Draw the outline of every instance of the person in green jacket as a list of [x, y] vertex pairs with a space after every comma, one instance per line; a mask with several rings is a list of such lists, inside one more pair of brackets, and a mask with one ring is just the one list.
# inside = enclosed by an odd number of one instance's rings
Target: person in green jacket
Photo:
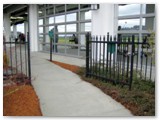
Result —
[[[48, 34], [49, 34], [50, 40], [52, 40], [53, 41], [53, 52], [55, 50], [55, 52], [58, 52], [57, 45], [55, 43], [58, 43], [58, 34], [55, 34], [55, 33], [58, 33], [58, 29], [57, 29], [57, 26], [55, 26], [55, 28], [52, 28], [49, 32]], [[55, 46], [55, 49], [54, 49]], [[56, 32], [54, 33], [54, 32]], [[55, 30], [54, 30], [55, 29]], [[54, 40], [55, 39], [55, 40]]]

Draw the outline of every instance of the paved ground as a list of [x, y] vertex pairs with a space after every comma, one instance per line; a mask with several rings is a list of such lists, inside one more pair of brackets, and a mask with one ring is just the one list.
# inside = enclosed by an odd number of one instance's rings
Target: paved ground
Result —
[[[47, 60], [45, 60], [49, 58], [49, 54], [44, 53], [40, 53], [36, 52], [38, 53], [33, 53], [31, 54], [31, 58], [32, 76], [34, 80], [32, 82], [34, 88], [38, 96], [40, 101], [40, 105], [42, 113], [45, 116], [99, 116], [132, 116], [132, 115], [129, 110], [125, 108], [119, 103], [115, 101], [109, 96], [106, 95], [101, 91], [97, 88], [86, 82], [81, 80], [77, 75], [56, 65], [52, 63]], [[54, 55], [54, 59], [58, 61], [72, 64], [76, 65], [83, 66], [85, 65], [85, 61], [77, 58], [66, 57], [57, 55]]]

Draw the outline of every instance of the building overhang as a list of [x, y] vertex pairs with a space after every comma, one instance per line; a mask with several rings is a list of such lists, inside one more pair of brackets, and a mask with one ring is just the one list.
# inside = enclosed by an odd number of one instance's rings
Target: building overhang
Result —
[[26, 4], [3, 4], [3, 14], [10, 14], [10, 17], [11, 25], [16, 25], [22, 23], [24, 23], [24, 21], [27, 21], [28, 12], [27, 14], [28, 5]]

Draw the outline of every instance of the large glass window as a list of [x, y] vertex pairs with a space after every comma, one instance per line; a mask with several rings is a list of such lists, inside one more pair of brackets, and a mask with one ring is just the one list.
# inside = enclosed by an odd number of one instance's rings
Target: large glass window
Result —
[[41, 43], [44, 39], [44, 35], [39, 35], [39, 41], [41, 41]]
[[39, 25], [43, 25], [44, 23], [43, 19], [39, 19]]
[[44, 9], [42, 10], [38, 10], [39, 17], [45, 16], [44, 15]]
[[76, 24], [68, 24], [67, 27], [67, 32], [76, 32], [76, 28], [77, 28]]
[[81, 23], [81, 32], [87, 32], [91, 31], [91, 23]]
[[[50, 49], [50, 39], [48, 33], [48, 32], [56, 26], [57, 26], [58, 32], [54, 33], [57, 35], [58, 35], [58, 41], [55, 45], [58, 50], [57, 53], [60, 53], [73, 55], [77, 56], [82, 55], [81, 53], [83, 52], [85, 55], [85, 51], [79, 51], [82, 49], [85, 50], [85, 32], [90, 32], [91, 30], [91, 11], [89, 10], [91, 6], [90, 4], [45, 4], [43, 5], [39, 5], [38, 13], [39, 15], [39, 19], [38, 23], [39, 27], [38, 26], [39, 32], [39, 38], [40, 42], [39, 43], [41, 47], [38, 47], [46, 51], [49, 51]], [[44, 43], [42, 44], [41, 45], [41, 40]]]
[[67, 11], [79, 10], [78, 9], [78, 5], [76, 4], [67, 4]]
[[55, 19], [56, 23], [66, 22], [65, 21], [65, 16], [63, 15], [59, 16], [56, 16]]
[[58, 43], [66, 44], [65, 43], [65, 34], [59, 34], [58, 37]]
[[82, 20], [86, 20], [91, 19], [91, 11], [82, 11], [80, 14], [80, 19]]
[[[118, 16], [123, 16], [123, 19], [120, 18], [122, 17], [119, 17], [118, 23], [118, 27], [119, 25], [121, 29], [119, 30], [144, 30], [148, 31], [150, 30], [154, 30], [155, 22], [154, 24], [155, 19], [154, 21], [155, 17], [154, 14], [151, 14], [149, 13], [154, 13], [155, 11], [155, 5], [153, 4], [123, 4], [119, 5], [119, 14]], [[136, 17], [131, 15], [133, 15], [138, 15], [136, 19], [133, 17]], [[146, 17], [145, 13], [146, 14], [149, 14], [151, 15], [147, 17]], [[127, 17], [125, 20], [125, 15], [127, 15]]]
[[67, 14], [66, 18], [67, 16], [67, 22], [74, 21], [78, 20], [77, 19], [77, 13], [70, 13], [72, 14]]
[[39, 4], [38, 7], [39, 9], [43, 9], [45, 6], [45, 4]]
[[44, 33], [43, 28], [44, 27], [39, 27], [39, 33]]
[[143, 4], [142, 12], [143, 14], [154, 13], [155, 9], [155, 5], [153, 4]]
[[47, 35], [49, 31], [55, 27], [53, 26], [46, 26], [46, 30], [45, 28]]
[[143, 18], [142, 21], [142, 30], [149, 30], [147, 31], [152, 30], [153, 30], [154, 22], [154, 17], [145, 17], [147, 18]]
[[91, 5], [87, 4], [80, 4], [80, 8], [82, 9], [91, 7]]
[[54, 8], [52, 6], [51, 8], [47, 8], [46, 11], [46, 15], [49, 15], [54, 14]]
[[49, 17], [49, 24], [53, 24], [54, 22], [54, 17]]
[[140, 24], [140, 19], [126, 19], [124, 20], [118, 20], [118, 26], [121, 26], [121, 29], [119, 30], [139, 30]]
[[[73, 34], [66, 34], [66, 43], [69, 44], [75, 44], [75, 41], [72, 40], [74, 40], [73, 36], [74, 38]], [[78, 35], [74, 34], [77, 39], [78, 40], [77, 36]]]
[[119, 5], [119, 14], [117, 15], [122, 16], [131, 15], [135, 15], [140, 14], [140, 4], [121, 4], [123, 5]]
[[[50, 43], [50, 39], [49, 35], [45, 35], [45, 42], [47, 43]], [[50, 48], [49, 44], [48, 45], [47, 49], [51, 49]]]
[[57, 13], [61, 13], [65, 12], [65, 5], [63, 4], [61, 5], [56, 5], [55, 10], [56, 15]]
[[58, 25], [58, 32], [65, 32], [65, 25]]

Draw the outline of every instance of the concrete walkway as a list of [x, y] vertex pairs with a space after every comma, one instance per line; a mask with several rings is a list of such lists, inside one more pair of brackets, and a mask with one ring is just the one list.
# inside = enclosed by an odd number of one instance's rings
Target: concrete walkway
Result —
[[[31, 61], [32, 75], [33, 79], [32, 84], [40, 101], [40, 105], [43, 116], [50, 116], [54, 117], [59, 116], [109, 116], [132, 116], [132, 115], [129, 110], [128, 110], [123, 106], [119, 103], [114, 100], [109, 96], [105, 95], [102, 91], [92, 85], [91, 84], [81, 80], [77, 75], [54, 64], [45, 59], [49, 59], [49, 54], [36, 52], [31, 54]], [[85, 61], [77, 58], [66, 57], [57, 55], [54, 55], [55, 59], [59, 60], [58, 61], [67, 63], [68, 61], [71, 65], [71, 63], [75, 65], [79, 64], [81, 66], [85, 65]]]

